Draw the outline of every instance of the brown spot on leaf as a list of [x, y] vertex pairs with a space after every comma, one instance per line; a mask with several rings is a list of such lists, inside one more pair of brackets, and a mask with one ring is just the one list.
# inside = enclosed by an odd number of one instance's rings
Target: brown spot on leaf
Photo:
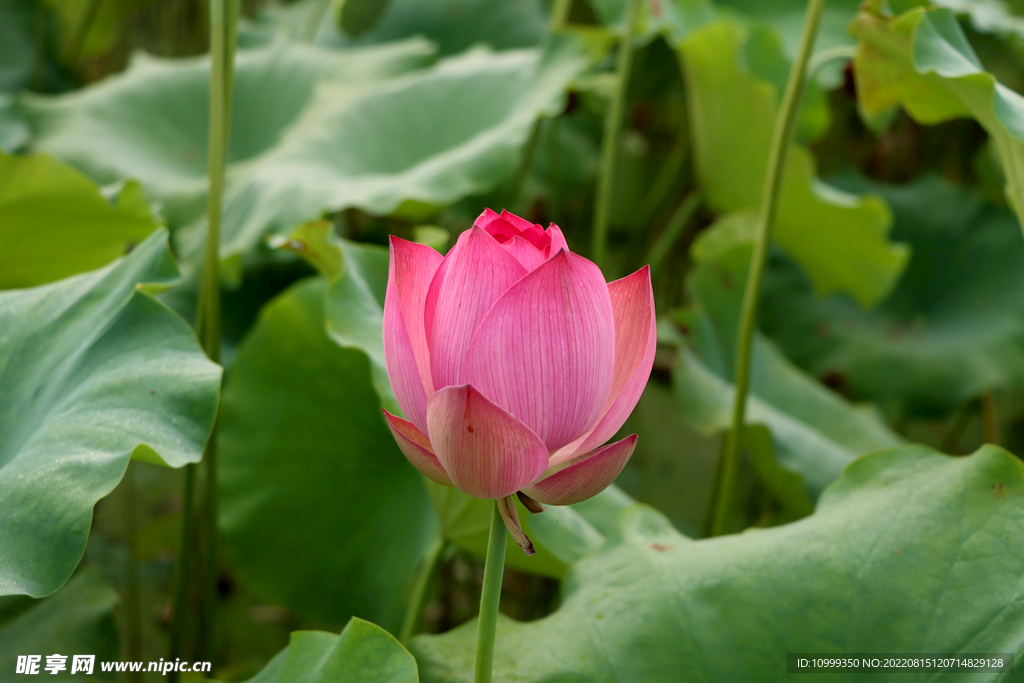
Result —
[[1004, 497], [1005, 493], [1005, 487], [1002, 482], [998, 482], [993, 484], [991, 488], [995, 491], [996, 496], [1000, 498]]
[[149, 393], [152, 395], [155, 395], [156, 391], [157, 390], [151, 389]]
[[666, 552], [672, 549], [674, 546], [663, 544], [658, 542], [650, 543], [648, 547], [658, 552]]

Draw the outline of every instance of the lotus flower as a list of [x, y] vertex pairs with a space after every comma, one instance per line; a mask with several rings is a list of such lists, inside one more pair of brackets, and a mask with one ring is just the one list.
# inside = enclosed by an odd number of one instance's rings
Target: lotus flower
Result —
[[384, 413], [395, 439], [410, 462], [428, 478], [478, 498], [495, 499], [512, 534], [529, 555], [533, 547], [522, 533], [511, 496], [518, 494], [532, 513], [544, 509], [533, 501], [557, 505], [577, 503], [600, 493], [618, 476], [635, 448], [637, 435], [602, 446], [619, 429], [640, 398], [652, 367], [656, 341], [654, 303], [648, 267], [608, 284], [596, 264], [570, 251], [560, 228], [553, 224], [547, 229], [504, 211], [499, 215], [487, 209], [444, 258], [430, 247], [392, 237], [384, 319], [384, 346], [387, 371], [398, 402], [408, 419]]

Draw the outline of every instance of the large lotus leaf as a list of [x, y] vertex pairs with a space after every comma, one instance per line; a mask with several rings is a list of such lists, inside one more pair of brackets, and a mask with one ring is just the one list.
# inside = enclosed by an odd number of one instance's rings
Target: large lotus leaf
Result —
[[[241, 261], [268, 233], [285, 231], [324, 212], [353, 206], [375, 214], [390, 214], [401, 208], [448, 205], [466, 196], [491, 190], [512, 173], [536, 117], [560, 111], [567, 85], [589, 62], [581, 44], [563, 35], [547, 51], [523, 50], [494, 53], [479, 49], [442, 61], [436, 67], [408, 76], [358, 87], [324, 84], [292, 126], [281, 116], [269, 136], [265, 126], [252, 126], [251, 135], [233, 133], [233, 150], [249, 139], [246, 155], [235, 154], [240, 163], [229, 165], [221, 253], [228, 260], [227, 279], [237, 279]], [[148, 176], [138, 164], [120, 173], [140, 178], [148, 189], [155, 178], [154, 195], [163, 196], [163, 187], [193, 188], [191, 197], [200, 197], [203, 162], [190, 166], [187, 184], [183, 173], [162, 174], [172, 166], [162, 159]], [[55, 149], [55, 137], [44, 132], [40, 145], [73, 157], [75, 163], [92, 163], [118, 157], [109, 150], [91, 145], [86, 156], [65, 148], [82, 144], [80, 130], [71, 136], [67, 126], [58, 126], [62, 149]], [[177, 118], [155, 111], [135, 128], [181, 157], [181, 149], [202, 149], [182, 143], [180, 129], [165, 136], [151, 136], [154, 125], [178, 129]], [[199, 250], [204, 223], [201, 217], [183, 238], [186, 251]], [[162, 87], [146, 100], [153, 104], [179, 98], [176, 87]], [[245, 120], [241, 112], [252, 111], [239, 101], [235, 104], [236, 122]], [[125, 137], [121, 127], [105, 129], [105, 135]], [[130, 155], [149, 164], [151, 157], [135, 151]], [[49, 106], [68, 108], [68, 99]], [[261, 100], [269, 90], [260, 82]], [[339, 61], [351, 52], [333, 53]], [[162, 143], [177, 136], [176, 145]], [[85, 118], [97, 126], [100, 119]], [[206, 79], [204, 66], [198, 79]], [[266, 68], [280, 68], [272, 61]], [[192, 203], [192, 217], [199, 207]]]
[[289, 645], [274, 657], [259, 674], [250, 679], [245, 683], [366, 683], [372, 681], [392, 683], [418, 683], [419, 679], [416, 661], [391, 634], [372, 623], [353, 617], [339, 635], [320, 631], [298, 631], [291, 634]]
[[[814, 515], [785, 526], [696, 541], [680, 534], [656, 511], [638, 505], [621, 513], [618, 526], [600, 552], [574, 565], [563, 585], [564, 601], [555, 614], [529, 623], [499, 620], [495, 658], [495, 680], [570, 683], [624, 681], [683, 683], [690, 681], [789, 681], [786, 652], [852, 653], [856, 652], [1019, 653], [1024, 652], [1024, 484], [1020, 460], [991, 445], [969, 457], [951, 458], [917, 445], [870, 454], [855, 461], [824, 494]], [[471, 681], [475, 621], [440, 636], [417, 636], [409, 646], [418, 661], [424, 682]], [[906, 672], [879, 671], [868, 678], [879, 681], [908, 681]], [[1006, 675], [986, 674], [985, 680], [1010, 680]], [[832, 676], [810, 676], [808, 680], [832, 680]]]
[[128, 183], [119, 191], [116, 203], [110, 202], [90, 180], [75, 170], [47, 155], [21, 157], [9, 156], [0, 152], [0, 289], [34, 286], [100, 267], [124, 254], [128, 245], [140, 241], [153, 232], [157, 225], [137, 183]]
[[[456, 54], [476, 44], [485, 44], [499, 50], [534, 47], [541, 43], [546, 33], [547, 17], [542, 0], [507, 0], [497, 3], [486, 0], [349, 0], [334, 2], [327, 12], [323, 0], [300, 0], [286, 5], [270, 3], [252, 19], [243, 19], [240, 25], [240, 36], [251, 44], [268, 41], [281, 36], [295, 40], [311, 35], [317, 45], [349, 49], [354, 46], [391, 42], [414, 36], [422, 36], [435, 43], [442, 55]], [[356, 36], [350, 36], [339, 30], [338, 21], [345, 22], [346, 5], [379, 6], [371, 10], [368, 6], [362, 10], [368, 13], [378, 12], [383, 5], [384, 12], [369, 29]]]
[[318, 44], [341, 47], [379, 43], [403, 39], [410, 36], [421, 35], [438, 44], [441, 53], [447, 55], [459, 53], [474, 45], [485, 44], [499, 50], [538, 46], [545, 37], [548, 20], [544, 2], [540, 0], [506, 0], [496, 3], [491, 0], [389, 0], [387, 9], [373, 28], [357, 37], [350, 37], [339, 31], [332, 25], [321, 26], [317, 36]]
[[[104, 184], [132, 177], [142, 182], [148, 192], [164, 203], [164, 210], [172, 229], [198, 217], [205, 210], [209, 92], [209, 58], [165, 59], [138, 54], [126, 71], [79, 91], [54, 97], [26, 96], [22, 107], [35, 133], [34, 146], [63, 157]], [[348, 86], [376, 82], [421, 66], [433, 51], [423, 39], [341, 53], [299, 44], [280, 44], [238, 52], [229, 155], [229, 177], [274, 147], [308, 107], [319, 85], [328, 82]]]
[[[790, 362], [771, 342], [756, 334], [753, 348], [750, 393], [748, 398], [747, 423], [766, 426], [771, 432], [775, 458], [784, 468], [802, 475], [812, 499], [841, 473], [843, 467], [861, 453], [897, 445], [900, 441], [873, 409], [853, 404], [827, 389]], [[706, 434], [722, 433], [730, 427], [733, 398], [733, 361], [739, 308], [751, 252], [748, 238], [754, 217], [741, 215], [718, 222], [694, 247], [694, 256], [700, 261], [687, 282], [698, 304], [678, 317], [686, 330], [685, 344], [668, 325], [662, 325], [662, 340], [676, 344], [679, 352], [673, 371], [673, 387], [685, 415], [694, 429]]]
[[[98, 569], [85, 568], [79, 572], [56, 594], [39, 601], [20, 596], [0, 598], [0, 670], [15, 680], [21, 677], [15, 676], [18, 655], [37, 655], [41, 657], [39, 671], [48, 680], [68, 682], [82, 679], [82, 675], [70, 674], [73, 655], [93, 655], [97, 658], [93, 673], [96, 679], [111, 680], [115, 674], [101, 672], [98, 662], [117, 660], [119, 655], [117, 627], [111, 612], [119, 600], [117, 593]], [[67, 656], [66, 670], [55, 676], [44, 670], [47, 655], [60, 654]]]
[[940, 415], [952, 411], [989, 389], [1024, 387], [1024, 304], [1019, 293], [1024, 291], [1024, 245], [1013, 213], [986, 205], [979, 193], [962, 190], [936, 177], [926, 177], [906, 186], [889, 186], [849, 178], [846, 186], [883, 195], [892, 207], [896, 218], [894, 236], [911, 244], [914, 254], [897, 288], [880, 306], [866, 313], [840, 295], [822, 299], [814, 296], [801, 273], [784, 259], [775, 259], [766, 284], [762, 326], [798, 364], [817, 376], [830, 376], [857, 396], [870, 399], [898, 418], [905, 415]]
[[35, 288], [0, 292], [0, 498], [4, 509], [0, 532], [0, 594], [23, 593], [37, 597], [51, 593], [68, 579], [84, 551], [94, 504], [118, 484], [131, 457], [178, 466], [199, 460], [214, 423], [221, 369], [207, 359], [188, 325], [143, 289], [171, 285], [179, 274], [167, 246], [166, 232], [158, 230], [122, 260], [104, 269]]
[[[777, 110], [777, 89], [768, 81], [758, 78], [742, 69], [746, 31], [735, 23], [721, 22], [692, 33], [680, 45], [690, 105], [690, 118], [698, 177], [708, 203], [717, 211], [738, 211], [760, 206], [769, 146]], [[878, 197], [849, 195], [821, 183], [816, 177], [810, 152], [798, 145], [791, 149], [785, 172], [775, 233], [776, 241], [803, 266], [820, 294], [844, 290], [865, 306], [879, 301], [893, 286], [907, 258], [906, 248], [886, 240], [891, 219], [888, 209]]]
[[855, 60], [855, 73], [860, 104], [867, 113], [879, 113], [899, 104], [920, 123], [933, 124], [955, 118], [972, 117], [988, 132], [1006, 176], [1006, 196], [1019, 217], [1024, 216], [1024, 97], [999, 84], [992, 75], [984, 71], [951, 10], [915, 8], [893, 19], [883, 16], [880, 1], [868, 2], [850, 29], [860, 42]]
[[341, 624], [352, 615], [368, 617], [390, 629], [398, 628], [404, 613], [407, 589], [419, 562], [436, 532], [436, 522], [421, 478], [398, 449], [384, 421], [365, 353], [340, 347], [327, 336], [323, 312], [326, 283], [321, 277], [301, 282], [270, 302], [239, 350], [226, 383], [221, 424], [219, 488], [222, 501], [220, 523], [240, 577], [257, 595], [319, 620]]

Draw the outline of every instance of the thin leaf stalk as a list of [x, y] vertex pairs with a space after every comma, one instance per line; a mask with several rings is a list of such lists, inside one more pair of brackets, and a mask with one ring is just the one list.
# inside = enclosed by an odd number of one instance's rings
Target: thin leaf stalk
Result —
[[759, 295], [763, 280], [768, 252], [777, 215], [786, 161], [796, 127], [800, 101], [806, 81], [807, 67], [826, 0], [809, 0], [804, 20], [798, 51], [790, 72], [773, 132], [754, 245], [741, 307], [734, 361], [734, 385], [735, 389], [731, 425], [725, 439], [709, 526], [710, 535], [716, 536], [727, 532], [728, 520], [739, 472], [740, 446], [744, 426], [746, 402], [749, 390], [753, 338], [756, 327]]
[[[204, 349], [212, 361], [219, 362], [221, 325], [219, 252], [225, 178], [229, 145], [238, 15], [240, 10], [239, 0], [212, 0], [210, 6], [210, 42], [211, 64], [208, 163], [209, 187], [207, 209], [208, 222], [198, 309], [197, 332]], [[205, 566], [202, 576], [203, 593], [199, 642], [205, 659], [216, 664], [216, 615], [219, 566], [219, 554], [217, 524], [217, 427], [216, 423], [204, 453], [205, 476], [204, 480], [203, 517], [205, 548]]]
[[410, 598], [399, 634], [399, 639], [402, 644], [407, 644], [410, 638], [414, 635], [421, 622], [423, 610], [426, 604], [431, 581], [440, 563], [440, 559], [446, 544], [443, 535], [439, 533], [428, 549], [415, 578]]
[[485, 565], [478, 624], [474, 676], [474, 683], [490, 683], [492, 679], [493, 662], [497, 619], [504, 565], [508, 532], [500, 513], [497, 500], [495, 501], [492, 512]]
[[624, 34], [620, 43], [616, 63], [616, 86], [607, 110], [604, 125], [597, 193], [595, 203], [591, 250], [594, 262], [602, 267], [606, 266], [607, 241], [614, 177], [623, 122], [623, 116], [632, 62], [632, 39], [638, 8], [638, 0], [627, 0], [624, 24]]

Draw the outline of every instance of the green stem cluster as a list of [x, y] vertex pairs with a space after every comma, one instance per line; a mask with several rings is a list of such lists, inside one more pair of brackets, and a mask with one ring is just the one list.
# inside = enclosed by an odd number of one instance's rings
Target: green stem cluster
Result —
[[735, 390], [731, 426], [726, 436], [709, 522], [710, 536], [720, 535], [727, 532], [739, 470], [740, 443], [743, 435], [746, 401], [749, 389], [752, 345], [756, 325], [759, 294], [763, 279], [768, 251], [777, 214], [786, 160], [795, 130], [800, 102], [806, 80], [807, 67], [826, 0], [809, 0], [805, 16], [797, 55], [791, 69], [774, 129], [769, 152], [768, 164], [757, 228], [740, 315], [735, 353]]

